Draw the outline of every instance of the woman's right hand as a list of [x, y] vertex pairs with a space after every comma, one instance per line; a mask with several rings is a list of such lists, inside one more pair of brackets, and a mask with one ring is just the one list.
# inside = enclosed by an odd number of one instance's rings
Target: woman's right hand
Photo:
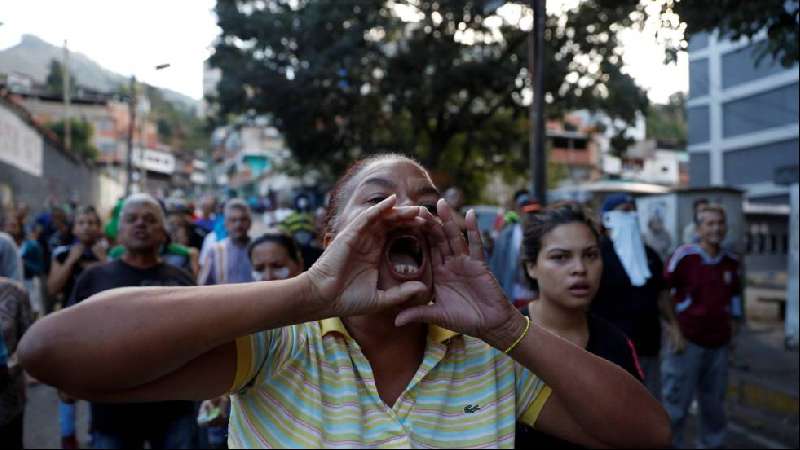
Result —
[[673, 351], [678, 354], [683, 352], [686, 348], [686, 340], [682, 333], [678, 324], [674, 323], [668, 325], [666, 329], [667, 333], [668, 340]]
[[400, 304], [416, 296], [425, 295], [430, 289], [419, 281], [409, 281], [387, 290], [381, 290], [377, 287], [379, 268], [388, 232], [398, 227], [429, 227], [441, 225], [425, 207], [411, 206], [395, 207], [396, 195], [392, 195], [374, 206], [369, 207], [341, 230], [327, 247], [324, 253], [305, 275], [309, 281], [311, 292], [311, 300], [324, 317], [341, 317], [367, 314]]

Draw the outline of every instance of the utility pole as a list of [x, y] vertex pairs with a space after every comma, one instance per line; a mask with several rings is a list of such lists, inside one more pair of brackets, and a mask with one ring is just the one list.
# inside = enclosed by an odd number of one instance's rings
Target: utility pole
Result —
[[129, 96], [128, 102], [129, 116], [126, 164], [126, 183], [125, 194], [127, 198], [131, 194], [133, 167], [132, 161], [133, 153], [133, 137], [135, 129], [136, 101], [136, 80], [135, 75], [132, 75], [130, 79]]
[[529, 43], [529, 72], [533, 89], [533, 96], [530, 113], [530, 157], [532, 184], [531, 192], [534, 200], [542, 206], [546, 206], [547, 170], [547, 160], [545, 150], [544, 103], [544, 33], [546, 18], [546, 9], [545, 0], [530, 0], [534, 15], [533, 27], [531, 31]]
[[64, 107], [64, 145], [66, 150], [69, 151], [72, 149], [71, 140], [71, 119], [70, 104], [71, 100], [69, 62], [69, 53], [66, 40], [64, 40], [62, 63], [62, 95]]
[[148, 149], [147, 134], [147, 122], [149, 110], [149, 101], [146, 95], [146, 89], [144, 89], [142, 98], [140, 100], [137, 96], [137, 103], [136, 107], [138, 111], [139, 118], [140, 148], [140, 162], [141, 166], [140, 171], [140, 192], [148, 192], [147, 185], [147, 153]]
[[[125, 193], [126, 197], [130, 195], [132, 188], [133, 166], [132, 160], [133, 158], [133, 152], [134, 136], [136, 128], [137, 90], [137, 83], [135, 75], [131, 75], [130, 81], [128, 102], [129, 116], [126, 164], [126, 184]], [[144, 166], [144, 148], [146, 145], [145, 141], [146, 121], [142, 122], [140, 136], [140, 142], [142, 146], [140, 149], [140, 163], [142, 167], [143, 176], [146, 176], [146, 169]], [[160, 70], [170, 67], [171, 63], [166, 63], [155, 66], [155, 70]], [[146, 177], [143, 182], [146, 182]]]

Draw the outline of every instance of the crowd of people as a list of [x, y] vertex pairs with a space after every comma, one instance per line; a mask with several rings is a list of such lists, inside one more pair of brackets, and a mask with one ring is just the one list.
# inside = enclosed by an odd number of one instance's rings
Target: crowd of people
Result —
[[92, 448], [363, 447], [569, 446], [682, 447], [689, 406], [696, 396], [701, 407], [697, 441], [709, 449], [724, 445], [727, 350], [742, 314], [738, 259], [721, 245], [726, 233], [725, 210], [708, 202], [697, 206], [690, 240], [665, 260], [641, 237], [633, 198], [617, 194], [606, 199], [598, 216], [576, 202], [540, 207], [520, 190], [490, 251], [485, 244], [474, 212], [460, 210], [464, 195], [452, 188], [442, 196], [423, 166], [401, 155], [383, 155], [356, 162], [329, 192], [325, 213], [310, 213], [307, 197], [262, 217], [271, 228], [259, 237], [251, 234], [254, 215], [246, 201], [205, 196], [195, 206], [182, 199], [156, 199], [144, 193], [124, 198], [105, 219], [90, 205], [55, 206], [33, 218], [23, 203], [3, 212], [0, 239], [0, 372], [5, 390], [0, 398], [0, 441], [21, 449], [26, 385], [42, 383], [58, 388], [60, 403], [57, 415], [63, 448], [78, 448], [75, 402], [89, 400]]

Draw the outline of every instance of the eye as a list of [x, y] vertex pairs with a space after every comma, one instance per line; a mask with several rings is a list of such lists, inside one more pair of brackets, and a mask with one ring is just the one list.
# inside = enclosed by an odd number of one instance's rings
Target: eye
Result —
[[387, 198], [387, 196], [385, 195], [379, 195], [381, 196], [376, 196], [370, 197], [367, 201], [368, 204], [374, 205], [379, 203]]

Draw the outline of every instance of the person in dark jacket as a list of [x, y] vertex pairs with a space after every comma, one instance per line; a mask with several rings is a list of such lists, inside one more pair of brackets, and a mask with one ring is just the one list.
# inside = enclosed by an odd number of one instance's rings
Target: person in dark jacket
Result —
[[626, 194], [608, 196], [602, 207], [602, 217], [605, 234], [601, 240], [601, 253], [603, 261], [603, 274], [597, 295], [591, 306], [591, 312], [619, 328], [635, 345], [647, 387], [651, 394], [659, 400], [661, 393], [660, 364], [659, 358], [661, 347], [661, 316], [658, 304], [669, 296], [663, 277], [663, 264], [657, 252], [644, 243], [633, 198]]

